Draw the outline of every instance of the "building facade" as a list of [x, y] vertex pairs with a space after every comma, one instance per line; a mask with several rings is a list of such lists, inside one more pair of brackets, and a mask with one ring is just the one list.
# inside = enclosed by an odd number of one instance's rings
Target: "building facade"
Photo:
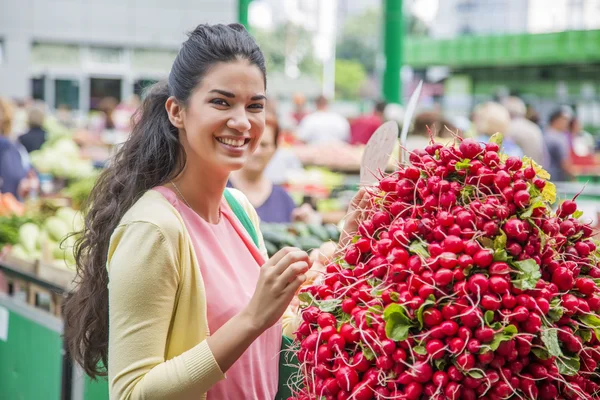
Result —
[[168, 2], [157, 0], [4, 0], [0, 2], [0, 95], [16, 98], [32, 97], [44, 100], [52, 108], [64, 105], [83, 112], [95, 108], [102, 97], [113, 97], [123, 101], [147, 84], [166, 76], [181, 43], [189, 32], [201, 23], [229, 23], [237, 21], [237, 0], [175, 0]]

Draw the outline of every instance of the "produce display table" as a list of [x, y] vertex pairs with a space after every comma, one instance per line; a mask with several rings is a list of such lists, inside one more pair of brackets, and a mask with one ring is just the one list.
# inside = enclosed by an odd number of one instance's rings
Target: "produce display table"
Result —
[[[64, 349], [63, 334], [63, 322], [60, 316], [60, 304], [56, 305], [57, 312], [49, 312], [36, 307], [41, 305], [39, 295], [44, 294], [62, 299], [66, 293], [65, 286], [56, 281], [65, 280], [64, 276], [52, 274], [46, 265], [20, 262], [4, 258], [0, 263], [0, 271], [9, 283], [9, 291], [13, 296], [0, 292], [0, 388], [2, 388], [2, 398], [10, 399], [87, 400], [108, 400], [108, 386], [106, 380], [92, 381], [85, 377], [80, 368], [73, 366]], [[16, 284], [24, 291], [17, 290]], [[41, 277], [38, 271], [43, 271]]]

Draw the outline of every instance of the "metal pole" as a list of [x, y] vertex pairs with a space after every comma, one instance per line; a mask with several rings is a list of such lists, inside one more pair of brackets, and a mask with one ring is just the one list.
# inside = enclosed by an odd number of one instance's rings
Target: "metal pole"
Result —
[[402, 66], [404, 30], [403, 29], [403, 19], [402, 0], [383, 0], [383, 11], [384, 27], [383, 44], [385, 59], [385, 69], [382, 82], [383, 82], [382, 92], [386, 101], [392, 103], [402, 103], [402, 93], [400, 71]]
[[249, 5], [252, 0], [238, 0], [238, 22], [243, 25], [244, 25], [247, 30], [249, 30], [248, 15], [248, 11]]

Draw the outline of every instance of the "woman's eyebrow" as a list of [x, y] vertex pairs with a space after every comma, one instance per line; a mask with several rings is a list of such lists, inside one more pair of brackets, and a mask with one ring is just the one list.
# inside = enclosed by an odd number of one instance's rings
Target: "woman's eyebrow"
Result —
[[[219, 89], [214, 89], [209, 92], [210, 93], [217, 93], [229, 98], [234, 98], [236, 97], [234, 93], [227, 91]], [[251, 100], [254, 101], [262, 100], [266, 100], [266, 96], [261, 94], [259, 94], [252, 97]]]
[[214, 89], [209, 92], [210, 93], [217, 93], [229, 98], [234, 98], [236, 97], [235, 94], [224, 90], [216, 89]]

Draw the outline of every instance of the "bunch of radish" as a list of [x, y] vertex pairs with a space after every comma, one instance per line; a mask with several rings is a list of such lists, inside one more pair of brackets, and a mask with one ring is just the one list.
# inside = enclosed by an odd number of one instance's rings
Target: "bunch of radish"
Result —
[[302, 322], [296, 333], [300, 375], [293, 400], [457, 399], [600, 399], [600, 376], [596, 370], [600, 359], [600, 269], [600, 256], [591, 227], [579, 221], [581, 215], [574, 200], [563, 201], [553, 212], [556, 191], [546, 172], [528, 159], [508, 157], [500, 152], [501, 138], [494, 136], [488, 145], [458, 138], [455, 146], [432, 145], [410, 154], [410, 164], [380, 179], [372, 191], [368, 215], [340, 258], [331, 263], [318, 283], [304, 289], [300, 295]]

